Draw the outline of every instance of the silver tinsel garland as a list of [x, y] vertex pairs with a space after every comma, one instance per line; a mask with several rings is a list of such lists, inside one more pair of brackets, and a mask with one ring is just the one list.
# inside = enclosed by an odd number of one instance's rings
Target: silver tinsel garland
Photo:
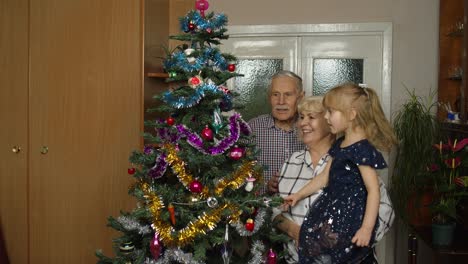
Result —
[[144, 263], [145, 264], [168, 264], [173, 262], [171, 261], [177, 261], [178, 263], [189, 264], [203, 264], [203, 263], [193, 260], [193, 257], [191, 253], [186, 253], [184, 252], [180, 249], [167, 249], [164, 254], [164, 255], [161, 259], [157, 260], [147, 258]]
[[251, 252], [252, 256], [252, 257], [248, 263], [249, 264], [258, 264], [265, 263], [265, 255], [264, 257], [265, 248], [264, 244], [260, 241], [258, 240], [253, 243]]
[[152, 232], [152, 231], [149, 225], [143, 225], [141, 224], [133, 218], [128, 216], [119, 216], [117, 219], [117, 220], [125, 229], [129, 231], [138, 230], [138, 233], [142, 235], [148, 234]]
[[257, 214], [255, 218], [254, 223], [255, 225], [253, 230], [251, 231], [246, 230], [244, 224], [239, 222], [235, 223], [232, 223], [231, 226], [233, 226], [241, 236], [251, 236], [255, 233], [261, 228], [264, 223], [266, 214], [265, 210], [261, 209], [260, 209]]

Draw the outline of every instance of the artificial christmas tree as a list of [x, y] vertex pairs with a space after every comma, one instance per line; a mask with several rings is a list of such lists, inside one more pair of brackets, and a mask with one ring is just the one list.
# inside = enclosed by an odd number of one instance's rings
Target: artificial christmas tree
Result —
[[168, 116], [158, 121], [147, 120], [145, 125], [154, 127], [155, 134], [145, 133], [146, 142], [151, 142], [141, 151], [135, 151], [130, 158], [132, 166], [127, 173], [137, 180], [128, 192], [139, 200], [137, 208], [116, 218], [110, 217], [108, 225], [123, 233], [114, 242], [115, 258], [108, 258], [98, 251], [99, 263], [275, 263], [278, 255], [272, 241], [282, 241], [283, 236], [275, 233], [271, 226], [271, 207], [280, 203], [276, 200], [258, 195], [262, 180], [261, 166], [256, 162], [254, 146], [249, 143], [252, 135], [248, 125], [237, 111], [233, 100], [236, 95], [225, 86], [227, 79], [241, 75], [235, 72], [236, 57], [223, 53], [216, 47], [222, 39], [227, 39], [226, 31], [227, 17], [223, 14], [205, 13], [208, 7], [207, 0], [197, 0], [196, 9], [180, 19], [181, 29], [186, 33], [171, 38], [187, 42], [168, 54], [163, 66], [170, 77], [166, 80], [184, 84], [158, 96], [162, 104], [157, 110]]

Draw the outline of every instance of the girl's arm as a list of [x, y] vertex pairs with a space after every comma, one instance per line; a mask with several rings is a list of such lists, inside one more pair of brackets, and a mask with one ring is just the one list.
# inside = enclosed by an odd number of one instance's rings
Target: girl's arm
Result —
[[380, 192], [378, 176], [376, 170], [369, 166], [359, 166], [360, 171], [365, 185], [368, 193], [367, 195], [366, 208], [364, 216], [363, 222], [360, 229], [356, 233], [352, 239], [352, 242], [359, 246], [368, 246], [370, 241], [371, 236], [374, 228], [378, 213], [380, 201]]
[[332, 162], [331, 158], [327, 163], [325, 169], [305, 185], [296, 193], [290, 195], [284, 198], [285, 205], [290, 206], [295, 206], [297, 202], [320, 190], [328, 184], [329, 172], [330, 167]]

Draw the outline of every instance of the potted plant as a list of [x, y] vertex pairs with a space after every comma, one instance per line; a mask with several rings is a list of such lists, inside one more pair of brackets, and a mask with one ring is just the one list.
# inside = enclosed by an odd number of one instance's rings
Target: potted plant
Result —
[[440, 143], [433, 145], [436, 150], [433, 161], [428, 169], [432, 177], [434, 196], [434, 200], [431, 209], [433, 217], [432, 222], [433, 244], [439, 246], [447, 246], [451, 244], [456, 224], [457, 216], [457, 209], [459, 204], [463, 197], [468, 195], [467, 189], [468, 185], [468, 176], [460, 176], [460, 169], [468, 166], [468, 152], [466, 148], [468, 144], [468, 137], [457, 143], [456, 139], [453, 143], [449, 140], [447, 144]]
[[427, 99], [416, 95], [414, 91], [407, 89], [408, 99], [395, 114], [393, 124], [396, 135], [399, 140], [399, 145], [396, 152], [396, 158], [391, 180], [390, 189], [393, 204], [397, 215], [402, 219], [404, 223], [412, 225], [423, 225], [430, 226], [431, 222], [429, 207], [431, 200], [432, 190], [430, 190], [430, 178], [427, 177], [427, 166], [431, 159], [433, 151], [431, 146], [433, 142], [437, 142], [438, 138], [439, 126], [435, 113], [435, 93], [431, 93]]

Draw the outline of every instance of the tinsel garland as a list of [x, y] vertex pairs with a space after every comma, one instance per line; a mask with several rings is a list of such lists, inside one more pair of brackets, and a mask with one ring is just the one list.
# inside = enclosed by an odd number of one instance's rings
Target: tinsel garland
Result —
[[150, 169], [149, 173], [148, 173], [151, 178], [156, 179], [157, 179], [163, 176], [166, 171], [167, 168], [166, 155], [165, 153], [161, 153], [161, 154], [157, 156], [155, 165]]
[[202, 264], [204, 263], [194, 260], [193, 259], [193, 255], [190, 253], [186, 253], [180, 249], [167, 249], [164, 254], [163, 258], [158, 260], [152, 260], [148, 258], [145, 260], [144, 264], [169, 264], [174, 262], [172, 261], [177, 261], [178, 263], [189, 264]]
[[149, 185], [146, 183], [142, 183], [140, 187], [144, 193], [148, 203], [149, 210], [153, 217], [152, 226], [160, 236], [162, 242], [168, 247], [182, 247], [194, 241], [195, 237], [206, 234], [209, 231], [214, 229], [221, 220], [222, 213], [226, 210], [233, 212], [230, 216], [231, 223], [239, 221], [239, 214], [234, 212], [240, 212], [239, 208], [235, 205], [231, 204], [225, 204], [207, 212], [203, 212], [196, 221], [191, 221], [186, 227], [176, 232], [173, 227], [167, 222], [161, 219], [161, 210], [164, 206], [162, 199], [151, 191]]
[[196, 25], [198, 29], [203, 30], [210, 29], [214, 31], [217, 29], [222, 28], [227, 24], [228, 20], [226, 15], [222, 13], [218, 13], [213, 16], [213, 12], [204, 17], [200, 13], [195, 11], [191, 11], [184, 17], [180, 19], [180, 27], [182, 31], [187, 32], [189, 29], [189, 23], [192, 23]]
[[263, 243], [261, 241], [257, 240], [253, 243], [251, 251], [252, 258], [249, 260], [248, 264], [258, 264], [265, 263], [265, 247]]
[[227, 187], [233, 190], [237, 190], [239, 188], [245, 183], [245, 179], [249, 177], [259, 177], [258, 171], [255, 171], [254, 168], [256, 164], [256, 161], [252, 161], [250, 162], [245, 162], [235, 171], [231, 177], [226, 177], [218, 181], [215, 187], [214, 192], [216, 196], [220, 196]]
[[183, 108], [188, 108], [192, 107], [200, 102], [205, 96], [208, 91], [212, 93], [221, 95], [225, 93], [217, 87], [214, 83], [204, 83], [198, 86], [193, 90], [193, 94], [190, 96], [175, 96], [172, 91], [168, 91], [163, 94], [162, 100], [171, 106], [178, 109]]
[[[254, 169], [257, 161], [245, 161], [232, 175], [231, 177], [226, 177], [220, 180], [216, 185], [214, 189], [214, 194], [217, 196], [221, 195], [226, 188], [230, 188], [236, 190], [245, 183], [245, 179], [249, 177], [260, 177], [260, 174]], [[186, 171], [184, 161], [179, 158], [175, 149], [171, 144], [165, 144], [164, 146], [167, 152], [167, 156], [166, 161], [170, 164], [173, 171], [177, 176], [179, 180], [185, 187], [188, 191], [190, 185], [194, 180], [193, 176]], [[206, 185], [200, 194], [199, 193], [200, 198], [206, 198], [212, 196], [209, 191], [208, 187]]]
[[180, 134], [185, 136], [189, 144], [201, 152], [205, 154], [212, 155], [218, 155], [223, 153], [235, 144], [239, 138], [241, 132], [246, 135], [251, 135], [251, 130], [249, 126], [241, 117], [239, 113], [236, 113], [229, 117], [229, 131], [228, 135], [213, 146], [204, 147], [203, 140], [198, 134], [193, 132], [184, 125], [182, 124], [176, 126]]
[[136, 220], [132, 217], [128, 216], [120, 216], [116, 219], [127, 231], [131, 231], [136, 230], [139, 234], [143, 235], [148, 234], [152, 232], [151, 227], [148, 225], [143, 225], [141, 224]]
[[[228, 67], [228, 63], [220, 51], [216, 48], [207, 47], [203, 49], [202, 53], [198, 55], [195, 59], [192, 54], [187, 55], [186, 51], [180, 51], [174, 52], [170, 58], [164, 61], [164, 66], [166, 70], [170, 71], [199, 72], [205, 68], [210, 67], [208, 68], [218, 67], [222, 71], [226, 71]], [[189, 57], [191, 59], [189, 62]]]
[[254, 221], [255, 225], [254, 229], [251, 231], [246, 230], [243, 223], [237, 222], [231, 222], [231, 226], [235, 227], [236, 231], [240, 234], [239, 235], [244, 237], [247, 236], [251, 236], [259, 230], [263, 225], [265, 220], [266, 212], [263, 210], [259, 210], [256, 216]]

